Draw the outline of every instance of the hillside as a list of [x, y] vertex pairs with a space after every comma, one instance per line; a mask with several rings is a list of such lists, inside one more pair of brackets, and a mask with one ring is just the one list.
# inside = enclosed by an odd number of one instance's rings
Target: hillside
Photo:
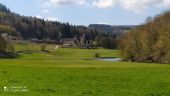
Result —
[[135, 26], [136, 25], [119, 25], [115, 26], [102, 24], [90, 24], [89, 27], [90, 28], [103, 32], [107, 33], [111, 33], [115, 35], [120, 35], [128, 31], [129, 30], [133, 29]]
[[48, 21], [43, 19], [35, 18], [37, 17], [32, 17], [22, 16], [16, 13], [10, 11], [5, 5], [1, 4], [0, 5], [0, 24], [3, 25], [11, 26], [11, 27], [15, 28], [18, 33], [20, 33], [23, 38], [23, 39], [28, 40], [35, 38], [41, 40], [48, 39], [55, 40], [59, 40], [63, 38], [72, 38], [76, 36], [79, 37], [83, 36], [84, 33], [86, 36], [86, 40], [91, 41], [89, 40], [94, 40], [97, 34], [97, 31], [92, 29], [86, 28], [88, 27], [80, 26], [71, 25], [68, 23], [63, 23], [56, 21]]

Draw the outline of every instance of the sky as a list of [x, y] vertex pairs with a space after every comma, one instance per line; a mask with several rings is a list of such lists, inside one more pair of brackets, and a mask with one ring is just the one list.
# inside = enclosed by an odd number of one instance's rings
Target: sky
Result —
[[68, 22], [71, 24], [88, 26], [90, 24], [99, 24], [120, 25], [136, 25], [144, 23], [147, 17], [149, 16], [153, 17], [158, 14], [167, 10], [170, 8], [170, 0], [0, 0], [0, 3], [5, 4], [12, 11], [25, 16], [34, 16], [34, 17], [47, 19], [53, 21]]

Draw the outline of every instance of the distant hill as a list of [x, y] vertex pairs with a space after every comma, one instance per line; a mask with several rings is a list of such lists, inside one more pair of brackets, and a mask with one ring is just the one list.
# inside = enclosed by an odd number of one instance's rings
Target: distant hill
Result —
[[128, 31], [129, 30], [133, 29], [133, 27], [134, 29], [136, 25], [115, 25], [115, 26], [103, 24], [91, 24], [90, 23], [89, 28], [95, 29], [101, 32], [115, 34], [116, 35], [120, 35]]

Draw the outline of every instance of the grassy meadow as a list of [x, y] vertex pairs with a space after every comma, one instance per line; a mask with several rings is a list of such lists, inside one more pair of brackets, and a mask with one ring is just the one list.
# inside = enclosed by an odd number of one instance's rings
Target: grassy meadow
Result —
[[[0, 59], [0, 96], [170, 96], [170, 65], [162, 64], [143, 63], [121, 62], [112, 62], [100, 61], [94, 60], [94, 53], [99, 52], [102, 57], [118, 57], [118, 51], [116, 50], [98, 49], [94, 50], [82, 49], [60, 48], [55, 50], [51, 53], [41, 52], [41, 45], [35, 44], [31, 44], [25, 45], [15, 44], [17, 52], [24, 51], [24, 50], [34, 52], [27, 54], [21, 54], [18, 58], [12, 59]], [[27, 91], [22, 92], [10, 91], [4, 91], [4, 87], [10, 87], [12, 86], [26, 86]], [[48, 45], [47, 49], [51, 50], [55, 48], [55, 45]]]

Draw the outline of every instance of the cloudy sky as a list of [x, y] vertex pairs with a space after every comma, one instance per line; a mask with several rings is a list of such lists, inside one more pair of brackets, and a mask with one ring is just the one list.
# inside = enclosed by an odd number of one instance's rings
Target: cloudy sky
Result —
[[105, 24], [118, 25], [132, 25], [139, 24], [143, 23], [148, 16], [154, 16], [170, 8], [170, 0], [0, 0], [1, 3], [6, 5], [8, 7], [13, 11], [22, 15], [31, 16], [35, 16], [39, 18], [42, 18], [50, 20], [57, 20], [63, 22], [68, 22], [72, 24], [80, 25], [97, 24], [101, 23]]

